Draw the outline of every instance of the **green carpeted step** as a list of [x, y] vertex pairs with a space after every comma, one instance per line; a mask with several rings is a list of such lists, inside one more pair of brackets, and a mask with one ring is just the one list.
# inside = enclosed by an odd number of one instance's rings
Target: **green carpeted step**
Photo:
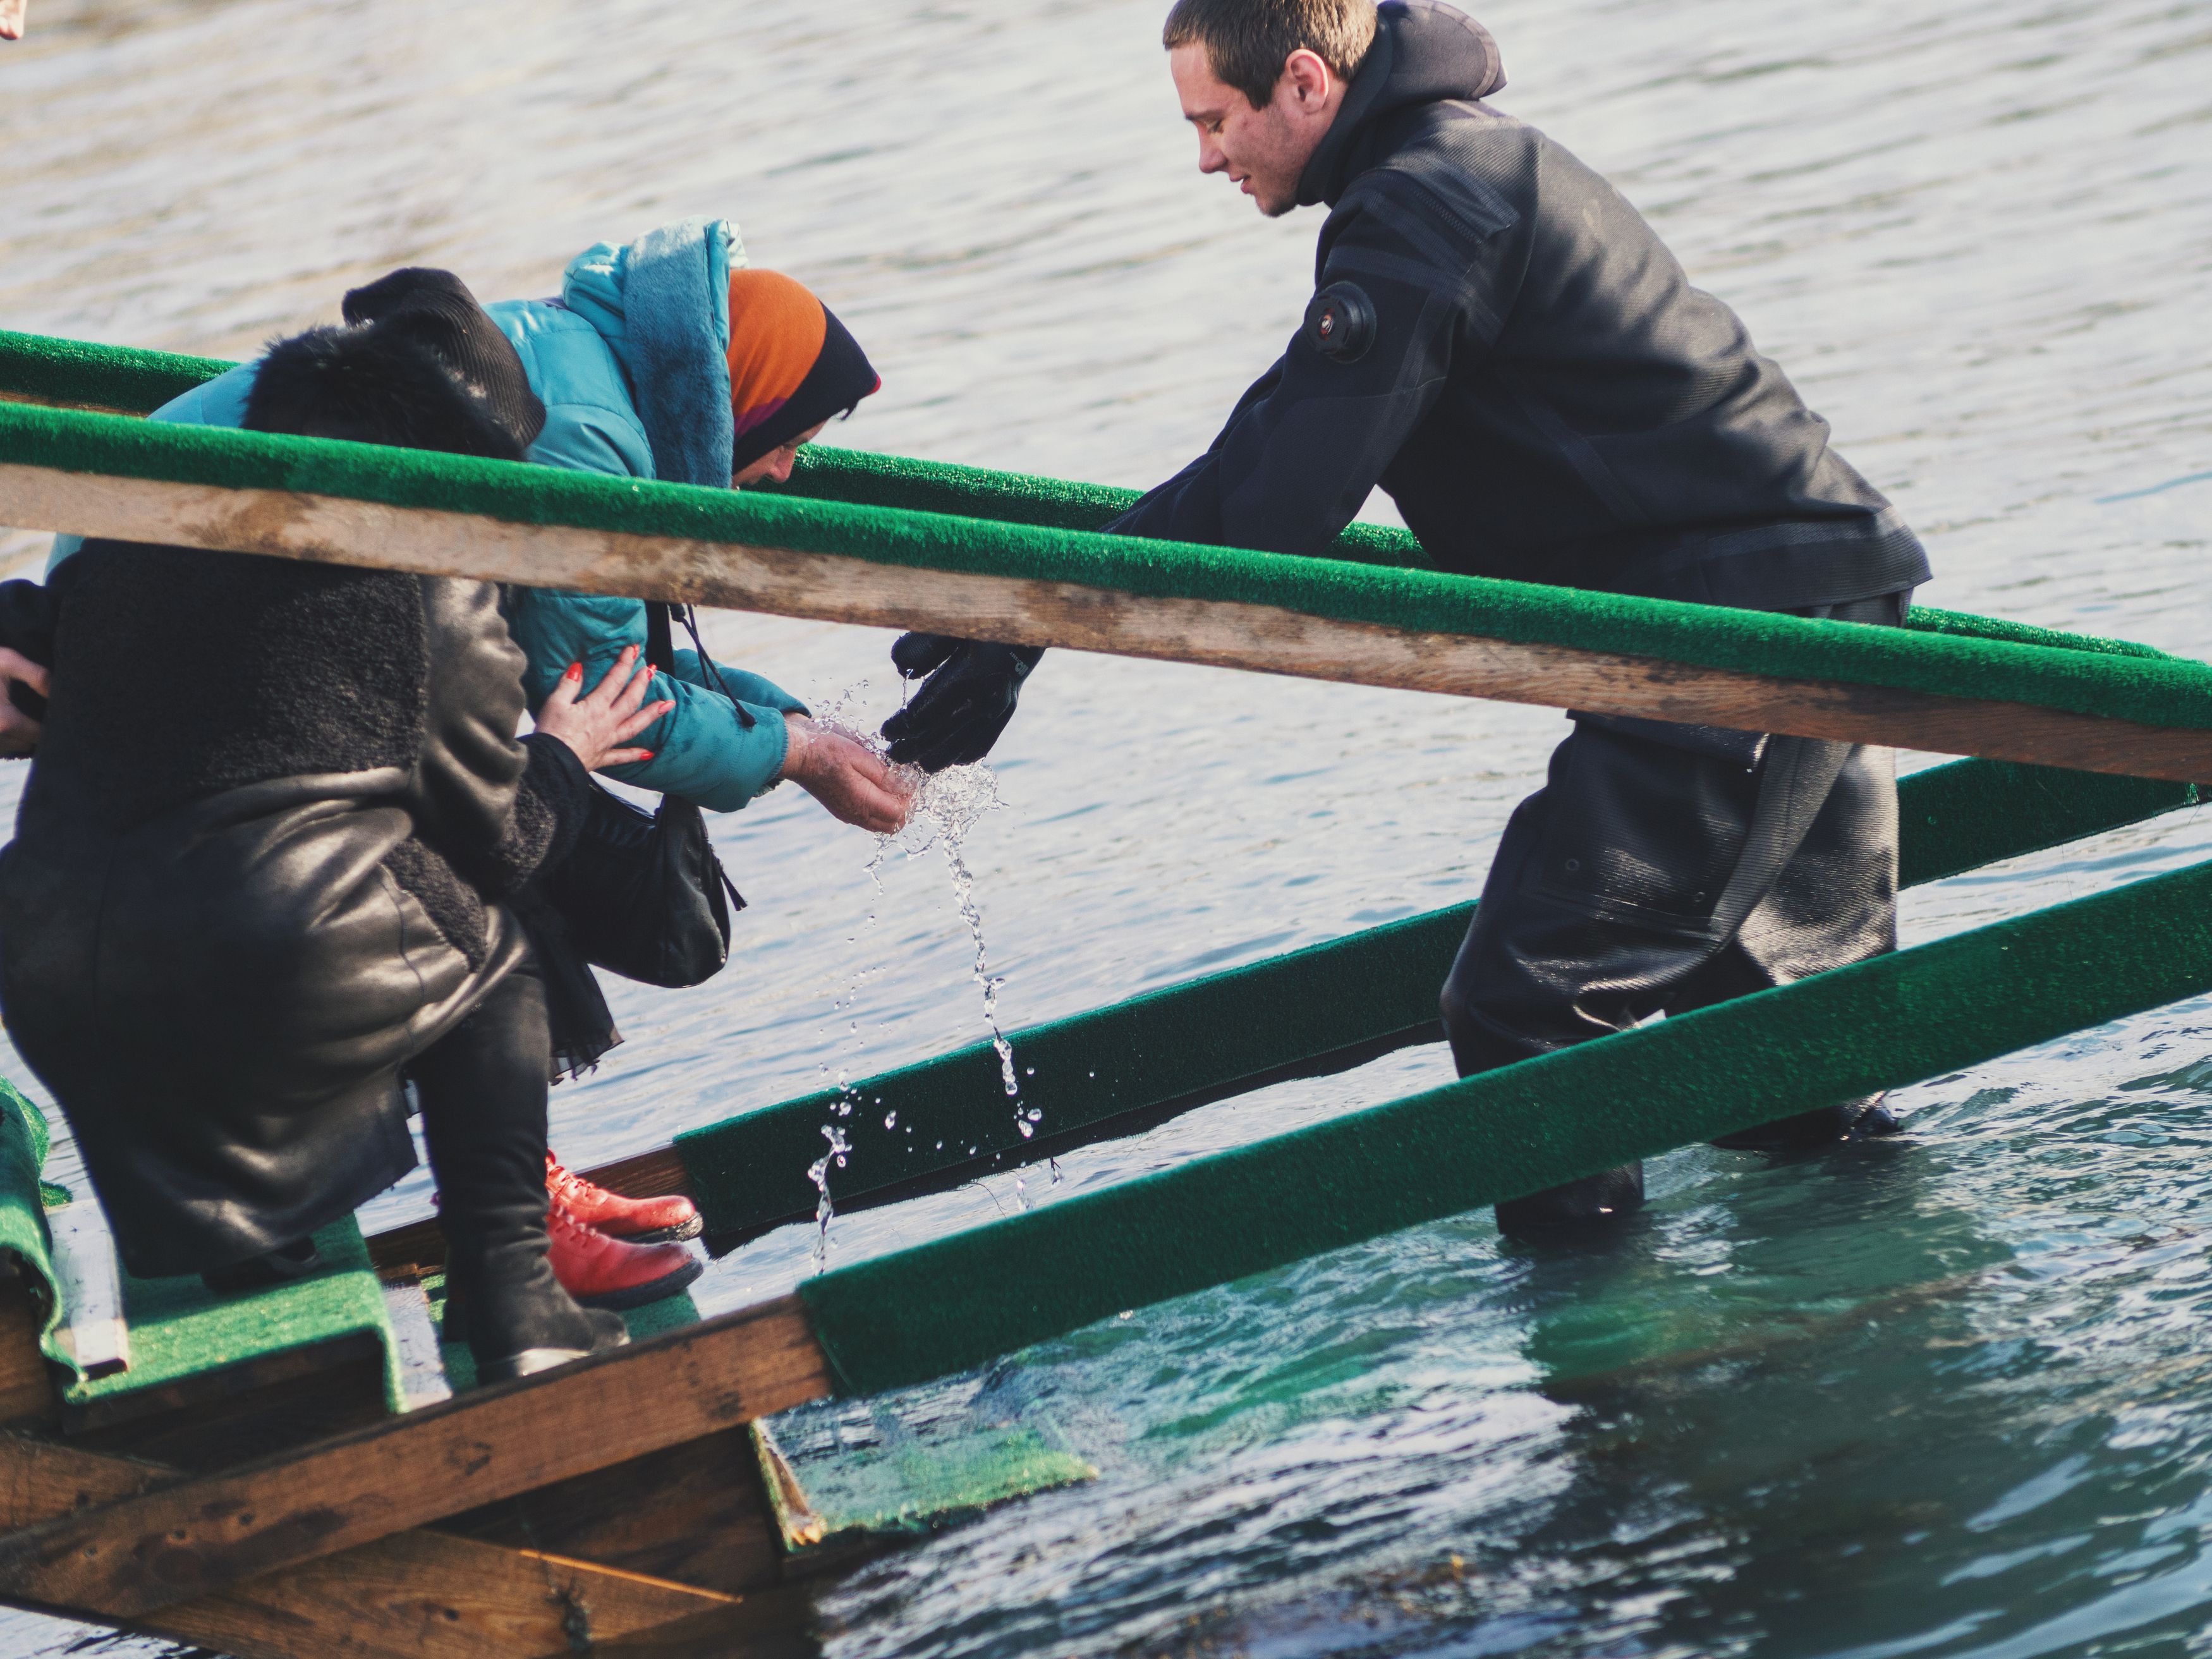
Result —
[[76, 1408], [109, 1407], [129, 1397], [192, 1377], [356, 1336], [372, 1340], [382, 1348], [388, 1408], [397, 1413], [404, 1404], [398, 1350], [380, 1284], [356, 1223], [349, 1216], [313, 1235], [326, 1267], [311, 1279], [231, 1297], [216, 1297], [195, 1276], [145, 1279], [122, 1273], [121, 1287], [130, 1334], [130, 1369], [104, 1377], [77, 1380], [64, 1392], [64, 1405]]
[[843, 1393], [862, 1396], [945, 1376], [1112, 1316], [1801, 1110], [1921, 1080], [2212, 989], [2212, 861], [1518, 1064], [810, 1279], [799, 1287]]
[[[1038, 1110], [1048, 1151], [1127, 1132], [1133, 1122], [1193, 1107], [1285, 1078], [1338, 1070], [1412, 1042], [1437, 1038], [1437, 994], [1474, 910], [1461, 904], [1012, 1034], [1025, 1108]], [[823, 1153], [823, 1126], [836, 1122], [852, 1148], [847, 1167], [833, 1175], [833, 1199], [847, 1206], [874, 1202], [1036, 1155], [1041, 1144], [1021, 1135], [993, 1047], [988, 1042], [852, 1085], [749, 1112], [678, 1137], [675, 1144], [718, 1250], [814, 1211], [817, 1194], [805, 1171]], [[1900, 783], [1900, 884], [1911, 886], [2142, 820], [2194, 803], [2193, 787], [1972, 760], [1917, 772]]]
[[232, 362], [0, 331], [0, 394], [13, 393], [54, 404], [74, 404], [143, 415], [235, 366]]
[[[1058, 529], [1097, 532], [1140, 499], [1137, 490], [954, 464], [817, 446], [802, 451], [789, 481], [750, 487], [759, 493]], [[77, 400], [116, 410], [146, 412], [237, 365], [231, 362], [0, 331], [0, 395], [12, 391], [58, 403]], [[1906, 621], [1911, 630], [2153, 658], [2166, 654], [2148, 647], [1921, 606]], [[1350, 562], [1429, 569], [1433, 562], [1410, 532], [1357, 522], [1338, 538], [1332, 556]]]

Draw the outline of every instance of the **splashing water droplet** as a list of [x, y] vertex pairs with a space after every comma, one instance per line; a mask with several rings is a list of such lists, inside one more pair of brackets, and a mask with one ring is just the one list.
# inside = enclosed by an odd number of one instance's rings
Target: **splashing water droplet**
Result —
[[829, 1172], [833, 1162], [837, 1168], [844, 1168], [849, 1146], [842, 1131], [833, 1125], [823, 1125], [821, 1131], [829, 1144], [826, 1152], [809, 1168], [808, 1176], [817, 1189], [817, 1234], [813, 1254], [817, 1272], [826, 1266], [830, 1224], [836, 1212], [830, 1191]]
[[[893, 835], [880, 836], [866, 869], [881, 892], [880, 865], [895, 846], [911, 860], [939, 848], [951, 872], [954, 900], [974, 944], [972, 977], [982, 992], [982, 1011], [1000, 1064], [1001, 1085], [1007, 1098], [1016, 1103], [1016, 1122], [1027, 1139], [1042, 1115], [1020, 1110], [1021, 1087], [1012, 1049], [997, 1023], [998, 1000], [1006, 981], [990, 973], [982, 919], [975, 895], [975, 876], [964, 856], [964, 840], [985, 815], [1003, 806], [995, 777], [987, 767], [977, 762], [928, 773], [915, 766], [894, 766], [893, 772], [911, 793], [912, 805], [907, 826]], [[847, 715], [846, 710], [864, 683], [830, 702], [815, 717], [817, 725], [836, 732], [881, 755], [885, 746], [878, 737]]]
[[897, 1114], [894, 1111], [886, 1115], [884, 1120], [884, 1126], [886, 1130], [896, 1128]]

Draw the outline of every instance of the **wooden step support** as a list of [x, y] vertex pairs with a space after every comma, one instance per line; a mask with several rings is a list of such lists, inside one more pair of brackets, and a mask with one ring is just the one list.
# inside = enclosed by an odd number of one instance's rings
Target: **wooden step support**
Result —
[[[802, 1605], [782, 1588], [776, 1534], [742, 1423], [828, 1391], [827, 1367], [802, 1309], [788, 1299], [722, 1317], [582, 1364], [206, 1474], [9, 1432], [0, 1435], [0, 1600], [205, 1645], [246, 1659], [345, 1654], [371, 1659], [539, 1659], [560, 1653], [765, 1656], [811, 1652]], [[37, 1352], [34, 1310], [20, 1285], [0, 1286], [0, 1389], [10, 1424], [51, 1428], [58, 1416]]]
[[0, 523], [139, 541], [185, 544], [341, 564], [678, 601], [868, 626], [933, 629], [975, 637], [1760, 732], [1793, 734], [2178, 781], [2212, 781], [2212, 732], [2160, 727], [2033, 705], [1692, 666], [1656, 658], [1343, 621], [1267, 605], [1137, 595], [1066, 582], [899, 566], [790, 548], [507, 522], [470, 514], [278, 490], [229, 489], [0, 464]]
[[[365, 1659], [542, 1659], [674, 1629], [696, 1636], [710, 1626], [722, 1634], [722, 1646], [698, 1650], [754, 1655], [804, 1651], [799, 1612], [787, 1590], [738, 1596], [547, 1553], [416, 1531], [398, 1534], [132, 1618], [97, 1604], [24, 1603], [79, 1619], [115, 1620], [125, 1627], [246, 1659], [302, 1659], [335, 1653]], [[0, 1523], [14, 1530], [66, 1516], [85, 1506], [125, 1503], [180, 1479], [161, 1466], [0, 1434]]]

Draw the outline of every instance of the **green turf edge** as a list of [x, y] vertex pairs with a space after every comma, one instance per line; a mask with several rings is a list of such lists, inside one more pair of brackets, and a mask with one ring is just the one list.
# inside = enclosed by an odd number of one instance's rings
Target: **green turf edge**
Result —
[[0, 330], [0, 390], [57, 401], [74, 400], [119, 410], [148, 412], [236, 365], [223, 360], [116, 347]]
[[[817, 445], [801, 450], [791, 478], [785, 484], [751, 486], [766, 493], [1068, 530], [1098, 532], [1142, 498], [1135, 489]], [[1382, 526], [1355, 522], [1337, 538], [1332, 556], [1357, 562], [1433, 569], [1435, 562], [1411, 532]]]
[[2212, 730], [2212, 668], [2197, 662], [1844, 623], [1321, 559], [1307, 559], [579, 474], [519, 464], [15, 405], [0, 405], [0, 460], [102, 475], [305, 492], [538, 524], [784, 547], [895, 566], [1069, 583], [1143, 596], [1266, 604], [1316, 617], [1528, 643], [1550, 643], [1776, 676], [1882, 686], [1968, 699], [2009, 701], [2178, 729]]
[[2212, 989], [2212, 866], [2209, 862], [1452, 1084], [803, 1281], [799, 1289], [842, 1393], [867, 1395], [967, 1370], [1115, 1314], [1200, 1290], [1849, 1096], [1905, 1085]]
[[[1474, 911], [1462, 903], [1013, 1033], [1010, 1038], [1024, 1073], [1022, 1104], [1042, 1112], [1042, 1132], [1059, 1137], [1410, 1031], [1437, 1018], [1437, 994]], [[674, 1143], [713, 1238], [734, 1241], [813, 1210], [817, 1191], [805, 1172], [825, 1151], [824, 1126], [837, 1125], [851, 1148], [844, 1169], [830, 1172], [833, 1200], [844, 1201], [968, 1167], [988, 1167], [1027, 1146], [1002, 1087], [997, 1051], [986, 1042], [854, 1084], [750, 1110], [678, 1136]], [[2192, 786], [1968, 760], [1921, 770], [1900, 781], [1900, 885], [1909, 887], [2130, 824], [2195, 803]]]
[[77, 1369], [58, 1339], [64, 1316], [50, 1228], [45, 1217], [45, 1184], [40, 1178], [50, 1146], [49, 1128], [40, 1109], [9, 1082], [0, 1079], [0, 1248], [27, 1278], [44, 1313], [40, 1333], [40, 1349], [47, 1360], [74, 1376]]

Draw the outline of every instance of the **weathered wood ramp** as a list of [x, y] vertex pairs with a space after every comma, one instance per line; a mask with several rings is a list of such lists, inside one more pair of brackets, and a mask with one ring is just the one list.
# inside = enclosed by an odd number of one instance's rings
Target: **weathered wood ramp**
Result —
[[[257, 1659], [342, 1655], [372, 1659], [544, 1659], [570, 1654], [793, 1656], [815, 1652], [799, 1593], [782, 1583], [782, 1546], [745, 1424], [828, 1391], [828, 1370], [803, 1309], [788, 1298], [635, 1345], [603, 1358], [331, 1436], [316, 1423], [297, 1443], [267, 1443], [269, 1393], [298, 1379], [234, 1374], [228, 1410], [210, 1413], [203, 1401], [107, 1431], [106, 1450], [42, 1437], [60, 1418], [27, 1291], [17, 1282], [0, 1297], [0, 1600]], [[159, 1443], [183, 1449], [185, 1466], [131, 1453]]]

